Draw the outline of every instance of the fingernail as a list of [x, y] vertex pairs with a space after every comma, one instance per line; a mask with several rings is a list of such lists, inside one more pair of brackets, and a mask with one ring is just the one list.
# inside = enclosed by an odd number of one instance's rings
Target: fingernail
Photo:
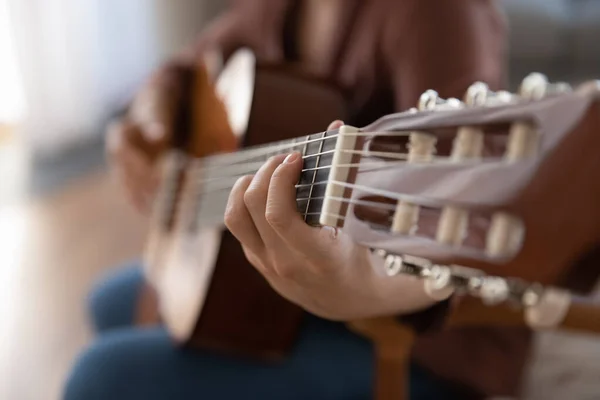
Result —
[[344, 125], [344, 122], [340, 120], [336, 120], [330, 124], [328, 128], [328, 130], [330, 130], [338, 128]]
[[295, 152], [290, 154], [285, 158], [284, 163], [286, 164], [290, 164], [296, 162], [299, 158], [299, 153]]

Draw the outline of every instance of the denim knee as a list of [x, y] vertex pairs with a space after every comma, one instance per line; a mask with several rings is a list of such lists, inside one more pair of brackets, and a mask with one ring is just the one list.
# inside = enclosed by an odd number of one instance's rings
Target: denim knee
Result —
[[97, 333], [102, 333], [112, 329], [130, 326], [133, 324], [137, 300], [139, 292], [144, 280], [140, 263], [132, 263], [126, 267], [117, 271], [105, 278], [95, 285], [88, 298], [88, 307], [92, 324]]

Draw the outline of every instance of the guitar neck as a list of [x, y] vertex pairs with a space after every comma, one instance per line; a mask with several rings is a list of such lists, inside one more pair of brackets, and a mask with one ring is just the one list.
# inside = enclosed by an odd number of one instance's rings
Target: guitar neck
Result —
[[298, 181], [296, 197], [299, 212], [308, 224], [317, 225], [318, 223], [337, 141], [337, 129], [288, 140], [252, 147], [233, 153], [221, 154], [200, 158], [191, 158], [174, 152], [167, 164], [155, 206], [154, 215], [164, 225], [171, 228], [175, 222], [193, 226], [210, 225], [222, 222], [229, 194], [237, 180], [243, 176], [255, 174], [270, 157], [286, 154], [297, 151], [302, 154], [304, 162], [302, 171]]

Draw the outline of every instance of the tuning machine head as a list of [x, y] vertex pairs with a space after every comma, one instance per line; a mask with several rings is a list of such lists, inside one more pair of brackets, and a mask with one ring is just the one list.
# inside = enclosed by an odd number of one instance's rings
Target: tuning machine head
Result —
[[437, 92], [433, 90], [428, 90], [421, 95], [419, 100], [417, 109], [420, 111], [425, 111], [455, 109], [462, 108], [465, 104], [459, 100], [455, 98], [451, 98], [445, 99], [441, 98]]
[[435, 90], [428, 90], [422, 94], [419, 99], [417, 110], [421, 111], [434, 110], [438, 105], [442, 104], [443, 101]]
[[465, 99], [464, 100], [466, 105], [471, 107], [476, 106], [480, 106], [485, 105], [491, 92], [488, 85], [483, 82], [474, 82], [468, 89], [465, 95]]
[[478, 81], [471, 85], [466, 92], [464, 102], [469, 107], [477, 107], [484, 106], [488, 107], [507, 104], [516, 101], [517, 96], [507, 91], [492, 91], [486, 83]]
[[538, 73], [532, 73], [523, 79], [519, 91], [521, 97], [527, 100], [538, 100], [550, 95], [565, 93], [573, 91], [570, 85], [564, 82], [550, 83], [548, 79], [544, 74]]

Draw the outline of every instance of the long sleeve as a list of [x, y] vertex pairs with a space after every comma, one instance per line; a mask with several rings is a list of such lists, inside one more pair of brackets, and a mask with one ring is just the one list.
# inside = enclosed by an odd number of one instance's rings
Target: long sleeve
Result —
[[290, 0], [236, 0], [231, 2], [229, 9], [216, 19], [202, 32], [194, 46], [195, 54], [199, 55], [208, 50], [218, 50], [222, 53], [225, 60], [237, 49], [243, 47], [251, 48], [258, 59], [271, 62], [279, 62], [283, 57], [283, 43], [282, 36], [284, 23], [291, 3]]
[[383, 50], [395, 94], [395, 108], [400, 111], [415, 106], [421, 93], [429, 89], [436, 90], [443, 98], [452, 97], [462, 98], [469, 85], [478, 80], [486, 82], [494, 89], [503, 85], [504, 79], [506, 27], [501, 15], [491, 0], [448, 0], [432, 2], [416, 0], [405, 0], [400, 2], [387, 2], [390, 7], [398, 7], [398, 12], [391, 12], [385, 27], [383, 41]]
[[209, 73], [213, 77], [218, 75], [221, 67], [236, 50], [243, 47], [250, 48], [259, 61], [278, 62], [283, 58], [283, 51], [282, 32], [289, 5], [290, 0], [233, 0], [228, 8], [217, 17], [201, 32], [196, 40], [158, 68], [148, 80], [153, 83], [145, 87], [160, 92], [175, 95], [180, 92], [182, 83], [180, 78], [182, 71], [191, 69], [200, 62], [205, 62]]
[[198, 36], [197, 40], [185, 48], [172, 59], [167, 61], [157, 72], [154, 77], [162, 80], [165, 75], [169, 75], [172, 70], [182, 67], [188, 67], [201, 60], [205, 60], [208, 54], [212, 60], [219, 59], [223, 64], [237, 50], [243, 47], [250, 48], [259, 61], [280, 62], [283, 58], [283, 45], [282, 34], [285, 21], [290, 4], [290, 0], [235, 0], [230, 3], [229, 7], [211, 22]]

